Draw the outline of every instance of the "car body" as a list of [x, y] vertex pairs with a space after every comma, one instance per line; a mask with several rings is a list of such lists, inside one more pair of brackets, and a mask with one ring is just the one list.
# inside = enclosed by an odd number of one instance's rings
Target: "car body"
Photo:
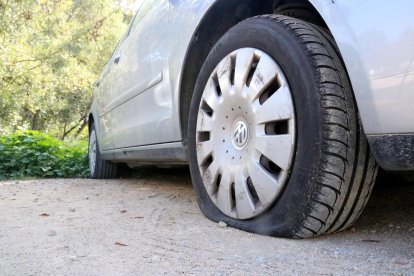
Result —
[[188, 153], [188, 125], [192, 95], [201, 69], [212, 48], [227, 31], [245, 19], [264, 14], [281, 14], [303, 20], [328, 30], [334, 39], [351, 84], [362, 127], [376, 161], [384, 170], [414, 170], [414, 50], [414, 24], [411, 13], [414, 8], [414, 2], [406, 0], [389, 1], [329, 0], [267, 0], [263, 1], [209, 0], [198, 1], [180, 0], [145, 0], [135, 17], [128, 31], [121, 40], [104, 69], [95, 92], [89, 121], [95, 125], [97, 142], [102, 159], [116, 163], [126, 163], [131, 166], [143, 164], [186, 164], [190, 161]]

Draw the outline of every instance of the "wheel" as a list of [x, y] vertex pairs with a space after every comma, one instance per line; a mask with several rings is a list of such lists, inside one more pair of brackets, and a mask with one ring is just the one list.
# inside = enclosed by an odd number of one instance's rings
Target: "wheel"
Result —
[[200, 72], [193, 95], [189, 116], [188, 141], [191, 174], [199, 205], [203, 213], [212, 220], [225, 222], [230, 226], [251, 232], [274, 236], [304, 238], [344, 229], [348, 227], [356, 220], [369, 198], [377, 172], [377, 165], [371, 154], [360, 123], [349, 80], [332, 38], [327, 31], [297, 19], [279, 15], [270, 15], [251, 18], [240, 23], [228, 31], [211, 51]]
[[117, 164], [112, 163], [112, 162], [101, 159], [99, 147], [94, 123], [90, 126], [89, 139], [89, 144], [88, 151], [89, 161], [90, 177], [94, 179], [106, 179], [117, 178], [118, 168]]

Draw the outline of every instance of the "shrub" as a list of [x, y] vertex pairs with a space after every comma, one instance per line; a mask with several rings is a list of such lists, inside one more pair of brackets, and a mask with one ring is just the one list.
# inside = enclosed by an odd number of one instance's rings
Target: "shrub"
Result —
[[83, 141], [81, 142], [65, 143], [43, 133], [32, 131], [27, 131], [4, 136], [0, 136], [0, 179], [11, 179], [32, 177], [39, 178], [45, 178], [60, 177], [64, 178], [75, 177], [86, 177], [88, 173], [87, 143]]

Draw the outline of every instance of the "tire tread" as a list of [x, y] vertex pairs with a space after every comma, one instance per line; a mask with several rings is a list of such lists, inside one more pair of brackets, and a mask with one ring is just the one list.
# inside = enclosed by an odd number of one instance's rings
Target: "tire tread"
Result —
[[[100, 152], [98, 141], [96, 141], [97, 148], [96, 151], [96, 158], [95, 169], [93, 175], [91, 172], [91, 178], [94, 179], [110, 179], [117, 178], [118, 174], [118, 168], [117, 164], [113, 163], [112, 162], [107, 160], [103, 160], [101, 157]], [[92, 124], [90, 130], [90, 131], [95, 130], [95, 128], [94, 124]]]
[[292, 236], [302, 238], [316, 236], [326, 232], [332, 232], [345, 229], [352, 225], [360, 215], [368, 200], [375, 182], [378, 167], [370, 151], [361, 126], [349, 79], [347, 75], [337, 47], [332, 37], [328, 31], [300, 20], [280, 15], [266, 15], [261, 17], [283, 24], [294, 33], [307, 52], [314, 66], [321, 99], [321, 105], [323, 109], [322, 121], [324, 125], [322, 158], [323, 162], [320, 166], [315, 188], [311, 199], [309, 210], [304, 211], [302, 222], [294, 229]]

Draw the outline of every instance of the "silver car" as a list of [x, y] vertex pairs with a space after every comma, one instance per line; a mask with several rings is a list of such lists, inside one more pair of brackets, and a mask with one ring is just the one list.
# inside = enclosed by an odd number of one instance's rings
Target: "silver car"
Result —
[[106, 66], [98, 83], [89, 120], [90, 138], [89, 154], [91, 178], [112, 178], [117, 176], [117, 168], [120, 163], [133, 167], [145, 164], [189, 164], [194, 188], [202, 212], [209, 218], [246, 231], [273, 236], [305, 238], [342, 230], [352, 225], [361, 213], [371, 193], [379, 166], [386, 170], [414, 170], [414, 21], [412, 17], [414, 2], [410, 0], [381, 1], [368, 0], [145, 0]]

